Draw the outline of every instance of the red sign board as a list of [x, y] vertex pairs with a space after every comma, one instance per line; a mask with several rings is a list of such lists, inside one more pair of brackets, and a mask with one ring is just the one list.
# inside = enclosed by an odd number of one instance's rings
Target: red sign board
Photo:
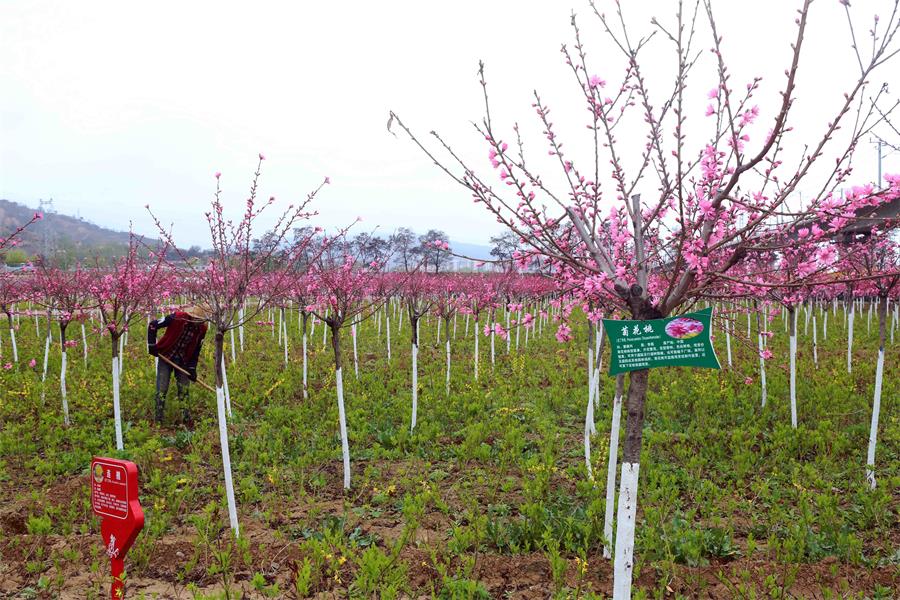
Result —
[[107, 555], [111, 561], [113, 580], [111, 598], [116, 599], [124, 597], [124, 584], [121, 576], [124, 571], [124, 556], [133, 544], [144, 523], [144, 517], [138, 496], [138, 470], [136, 465], [129, 461], [107, 458], [95, 457], [91, 464], [91, 497], [93, 512], [101, 518], [101, 533]]

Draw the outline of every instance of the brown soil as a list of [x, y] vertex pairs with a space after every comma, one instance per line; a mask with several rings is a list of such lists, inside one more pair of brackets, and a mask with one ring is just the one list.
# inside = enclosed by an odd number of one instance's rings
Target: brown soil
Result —
[[[277, 584], [281, 591], [276, 597], [296, 597], [291, 590], [292, 569], [303, 560], [300, 530], [331, 517], [344, 517], [348, 531], [358, 526], [363, 534], [388, 550], [402, 537], [406, 521], [395, 505], [404, 491], [394, 490], [388, 502], [372, 508], [373, 490], [359, 488], [345, 495], [341, 490], [341, 466], [337, 462], [320, 466], [326, 482], [313, 501], [307, 497], [285, 498], [265, 516], [250, 506], [242, 506], [240, 518], [242, 536], [248, 543], [249, 560], [235, 559], [230, 589], [239, 590], [243, 598], [262, 598], [249, 581], [260, 573], [268, 585]], [[830, 558], [818, 563], [787, 565], [768, 560], [763, 549], [753, 556], [692, 568], [676, 564], [668, 573], [639, 561], [634, 583], [650, 595], [665, 589], [664, 597], [719, 598], [766, 597], [781, 590], [789, 598], [824, 598], [829, 591], [842, 598], [850, 592], [872, 597], [878, 585], [885, 590], [900, 590], [900, 569], [892, 565], [875, 567], [855, 566]], [[108, 594], [107, 567], [97, 532], [80, 533], [78, 525], [70, 536], [29, 534], [28, 517], [39, 513], [30, 497], [5, 495], [0, 506], [0, 598], [71, 598], [104, 597]], [[464, 568], [463, 560], [448, 551], [449, 532], [473, 499], [486, 502], [486, 496], [513, 507], [521, 501], [520, 491], [505, 493], [489, 485], [463, 492], [457, 484], [464, 475], [465, 466], [440, 465], [449, 474], [437, 483], [444, 509], [429, 505], [418, 527], [397, 557], [406, 567], [410, 598], [429, 598], [440, 590], [443, 582], [434, 558], [449, 560], [449, 572]], [[480, 582], [493, 598], [539, 599], [552, 597], [561, 583], [571, 590], [611, 595], [613, 565], [598, 553], [587, 557], [588, 566], [581, 577], [575, 558], [569, 558], [563, 580], [555, 583], [548, 557], [543, 553], [502, 554], [485, 549], [465, 553], [471, 569], [469, 577]], [[155, 541], [144, 564], [133, 566], [128, 583], [128, 597], [193, 598], [188, 583], [207, 594], [224, 589], [221, 578], [212, 571], [215, 549], [225, 542], [224, 534], [204, 549], [185, 514], [169, 530]], [[77, 476], [43, 486], [33, 475], [33, 489], [42, 489], [39, 505], [67, 507], [80, 498], [87, 500], [86, 479]], [[356, 574], [351, 560], [339, 572], [339, 582], [331, 577], [320, 579], [314, 598], [344, 598]], [[415, 461], [390, 461], [372, 465], [381, 471], [383, 481], [398, 481], [421, 470]], [[569, 488], [575, 484], [562, 476], [562, 464], [551, 485]], [[735, 527], [737, 543], [751, 523], [745, 517]], [[176, 454], [163, 464], [168, 470], [182, 459]], [[43, 575], [50, 587], [39, 590], [38, 582]], [[364, 470], [366, 461], [357, 461], [357, 474]]]

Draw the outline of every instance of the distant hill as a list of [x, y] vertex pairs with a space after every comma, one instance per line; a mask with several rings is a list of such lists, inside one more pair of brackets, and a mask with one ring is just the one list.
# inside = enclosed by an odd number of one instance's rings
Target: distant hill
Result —
[[495, 258], [490, 255], [491, 247], [487, 245], [473, 244], [470, 243], [456, 242], [451, 239], [450, 244], [451, 250], [456, 254], [466, 256], [475, 260], [491, 260]]
[[[18, 248], [30, 257], [43, 254], [45, 246], [63, 263], [86, 259], [95, 256], [119, 256], [127, 246], [130, 235], [126, 232], [115, 231], [93, 224], [81, 218], [55, 213], [47, 213], [44, 217], [27, 228], [19, 237]], [[0, 199], [0, 236], [8, 235], [21, 225], [30, 221], [35, 213], [35, 209], [9, 200]], [[491, 260], [491, 247], [487, 245], [450, 241], [453, 252], [478, 260]], [[145, 238], [145, 243], [150, 246], [155, 246], [157, 240]], [[200, 248], [191, 248], [191, 252], [195, 255], [201, 252]]]
[[[84, 259], [95, 255], [108, 256], [118, 254], [127, 246], [129, 239], [128, 232], [115, 231], [95, 225], [80, 218], [56, 213], [47, 213], [44, 217], [27, 228], [19, 237], [20, 241], [17, 248], [31, 256], [41, 254], [45, 246], [56, 255], [64, 254], [68, 259]], [[0, 199], [0, 235], [9, 235], [18, 227], [32, 219], [35, 209], [8, 200]], [[156, 241], [145, 239], [146, 243], [153, 245]]]

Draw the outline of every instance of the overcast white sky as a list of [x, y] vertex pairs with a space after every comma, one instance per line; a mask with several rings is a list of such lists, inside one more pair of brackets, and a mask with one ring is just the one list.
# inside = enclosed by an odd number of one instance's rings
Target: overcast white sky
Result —
[[[584, 106], [559, 53], [560, 44], [571, 42], [570, 11], [578, 12], [591, 61], [598, 74], [613, 83], [622, 71], [621, 60], [605, 41], [599, 24], [584, 0], [535, 1], [511, 0], [288, 2], [53, 2], [2, 0], [0, 12], [0, 197], [36, 206], [39, 198], [53, 198], [58, 212], [76, 214], [104, 226], [154, 233], [143, 206], [149, 203], [165, 222], [174, 221], [176, 238], [182, 245], [209, 245], [203, 215], [214, 187], [213, 173], [220, 170], [227, 203], [237, 216], [244, 201], [258, 151], [266, 154], [261, 193], [288, 202], [302, 197], [327, 175], [333, 182], [317, 200], [318, 224], [331, 228], [362, 217], [361, 229], [442, 228], [456, 241], [485, 243], [499, 226], [405, 139], [392, 137], [385, 128], [389, 108], [424, 135], [434, 127], [483, 167], [484, 146], [469, 125], [483, 113], [475, 72], [478, 59], [486, 60], [495, 117], [505, 128], [521, 120], [537, 152], [545, 154], [530, 107], [532, 90], [537, 88], [553, 107], [562, 133], [583, 138]], [[719, 0], [715, 5], [734, 80], [739, 88], [754, 75], [764, 76], [760, 128], [767, 130], [787, 62], [797, 1], [769, 0], [750, 3]], [[795, 146], [822, 130], [855, 75], [843, 7], [835, 0], [815, 2], [801, 70]], [[627, 19], [640, 31], [649, 32], [651, 15], [671, 24], [674, 1], [625, 2]], [[696, 97], [688, 129], [702, 127], [706, 93], [716, 81], [707, 61], [690, 81]], [[876, 179], [875, 151], [868, 143], [858, 151], [856, 181]], [[874, 11], [888, 12], [889, 1], [853, 0], [864, 32]], [[671, 65], [660, 59], [647, 66], [651, 83], [670, 81]], [[891, 93], [900, 94], [898, 61], [872, 78], [877, 82], [893, 80]], [[885, 171], [900, 171], [900, 155], [885, 157]], [[711, 40], [702, 26], [698, 48], [707, 49]], [[611, 12], [611, 1], [597, 0]]]

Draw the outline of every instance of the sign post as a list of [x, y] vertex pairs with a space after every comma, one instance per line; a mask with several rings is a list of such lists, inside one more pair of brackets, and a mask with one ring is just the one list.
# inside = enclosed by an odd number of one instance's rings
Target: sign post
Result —
[[124, 558], [144, 524], [144, 514], [138, 498], [138, 468], [133, 462], [109, 458], [96, 457], [92, 460], [90, 477], [91, 485], [91, 500], [93, 512], [101, 518], [101, 533], [107, 555], [110, 559], [112, 577], [111, 596], [112, 600], [118, 600], [124, 597]]
[[669, 318], [639, 321], [603, 319], [603, 326], [612, 349], [609, 376], [630, 371], [670, 366], [688, 366], [721, 369], [711, 342], [711, 330], [712, 308]]

